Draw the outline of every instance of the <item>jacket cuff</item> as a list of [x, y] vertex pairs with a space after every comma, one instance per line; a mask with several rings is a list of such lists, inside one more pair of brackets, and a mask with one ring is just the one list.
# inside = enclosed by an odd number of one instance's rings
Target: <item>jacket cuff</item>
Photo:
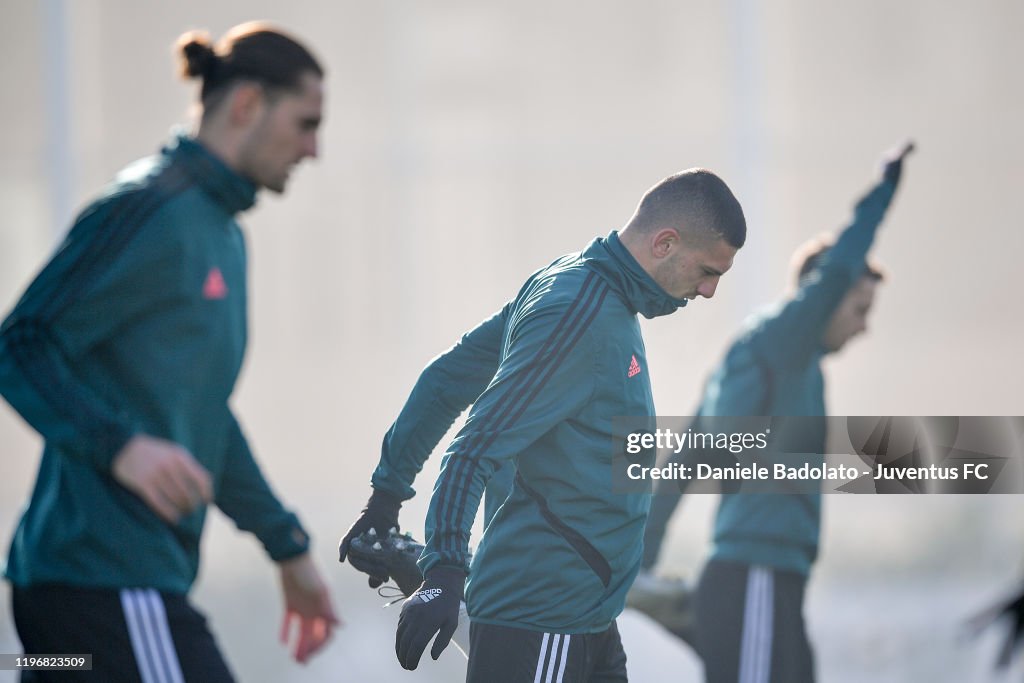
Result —
[[311, 544], [309, 535], [299, 522], [298, 517], [289, 512], [282, 524], [278, 525], [270, 532], [260, 535], [260, 539], [267, 553], [273, 561], [278, 562], [296, 557], [308, 551]]
[[400, 509], [403, 501], [400, 497], [388, 491], [378, 488], [374, 488], [370, 498], [367, 503], [367, 509], [379, 510], [383, 512], [388, 513], [397, 518]]

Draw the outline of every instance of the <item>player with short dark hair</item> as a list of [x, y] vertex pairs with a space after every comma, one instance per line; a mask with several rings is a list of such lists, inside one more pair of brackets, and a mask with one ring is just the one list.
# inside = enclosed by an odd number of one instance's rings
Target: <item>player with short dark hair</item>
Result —
[[[647, 192], [627, 226], [532, 274], [514, 299], [424, 369], [401, 413], [385, 437], [369, 503], [341, 544], [343, 560], [355, 538], [372, 529], [381, 536], [397, 525], [400, 502], [415, 495], [411, 485], [426, 458], [463, 409], [473, 404], [466, 423], [446, 452], [427, 517], [426, 546], [419, 563], [425, 578], [422, 587], [403, 604], [395, 650], [403, 667], [415, 670], [429, 641], [436, 660], [455, 631], [464, 586], [471, 623], [468, 681], [625, 681], [625, 657], [615, 623], [640, 562], [642, 533], [650, 495], [612, 493], [612, 418], [619, 416], [655, 416], [650, 380], [637, 314], [651, 318], [671, 313], [699, 295], [710, 299], [746, 237], [743, 211], [723, 181], [707, 170], [693, 169], [666, 179]], [[468, 535], [487, 486], [487, 528], [469, 567]], [[370, 571], [372, 586], [387, 578], [385, 567]]]
[[[203, 617], [186, 599], [198, 569], [201, 531], [209, 504], [215, 504], [243, 530], [253, 532], [278, 566], [286, 610], [285, 627], [298, 620], [295, 657], [303, 662], [325, 643], [337, 621], [325, 586], [309, 554], [309, 538], [296, 516], [283, 507], [264, 479], [228, 402], [240, 370], [246, 343], [246, 253], [236, 215], [252, 207], [260, 188], [283, 193], [291, 169], [306, 157], [316, 157], [323, 96], [323, 70], [304, 45], [271, 26], [253, 23], [235, 27], [215, 47], [204, 34], [185, 34], [177, 46], [184, 76], [202, 80], [202, 119], [195, 134], [177, 133], [158, 154], [130, 165], [78, 217], [64, 241], [0, 327], [0, 393], [46, 441], [36, 484], [15, 534], [6, 567], [17, 631], [27, 653], [91, 653], [94, 661], [88, 680], [220, 683], [233, 678]], [[25, 672], [25, 681], [77, 680], [75, 672]]]

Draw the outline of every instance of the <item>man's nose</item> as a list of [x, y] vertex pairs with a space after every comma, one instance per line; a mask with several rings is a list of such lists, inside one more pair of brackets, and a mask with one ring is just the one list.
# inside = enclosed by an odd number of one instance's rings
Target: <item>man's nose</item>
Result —
[[697, 293], [705, 298], [709, 299], [713, 297], [720, 279], [720, 277], [714, 277], [712, 278], [707, 278], [698, 286]]
[[318, 139], [316, 135], [310, 135], [307, 140], [303, 150], [304, 156], [312, 158], [318, 158]]

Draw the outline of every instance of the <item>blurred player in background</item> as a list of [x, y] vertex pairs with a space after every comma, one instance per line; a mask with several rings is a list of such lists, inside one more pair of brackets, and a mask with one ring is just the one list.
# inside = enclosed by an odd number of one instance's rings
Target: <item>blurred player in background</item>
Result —
[[[659, 480], [645, 536], [643, 567], [629, 597], [629, 604], [644, 611], [674, 631], [695, 639], [709, 683], [745, 682], [800, 683], [814, 681], [813, 659], [803, 620], [803, 601], [807, 578], [818, 551], [821, 492], [790, 494], [723, 494], [715, 519], [713, 548], [696, 592], [693, 632], [679, 609], [686, 609], [678, 584], [652, 576], [668, 522], [681, 496], [677, 481]], [[867, 321], [882, 274], [865, 259], [900, 181], [903, 159], [913, 146], [908, 144], [888, 159], [878, 182], [856, 205], [852, 221], [831, 245], [821, 239], [803, 247], [795, 257], [797, 288], [791, 297], [750, 320], [707, 383], [697, 414], [698, 424], [702, 416], [826, 416], [822, 360], [868, 329]], [[826, 436], [823, 421], [818, 429], [801, 429], [788, 452], [824, 454]], [[680, 462], [688, 456], [685, 449], [672, 459]]]
[[[337, 621], [325, 586], [309, 555], [309, 538], [295, 515], [283, 507], [264, 479], [228, 403], [242, 364], [246, 341], [246, 253], [236, 215], [252, 207], [260, 188], [283, 193], [291, 169], [306, 157], [316, 157], [323, 98], [323, 70], [305, 46], [264, 24], [245, 24], [230, 30], [215, 48], [205, 34], [185, 34], [177, 45], [184, 77], [201, 79], [201, 119], [196, 134], [176, 133], [158, 154], [130, 165], [80, 215], [57, 252], [31, 284], [0, 329], [0, 392], [46, 442], [36, 483], [13, 540], [6, 569], [16, 627], [26, 653], [92, 653], [94, 666], [87, 680], [219, 683], [233, 679], [204, 618], [187, 600], [199, 563], [200, 534], [211, 503], [260, 540], [278, 567], [286, 611], [283, 635], [297, 622], [294, 656], [303, 663], [326, 642]], [[24, 681], [76, 680], [73, 673], [36, 671], [24, 673]]]

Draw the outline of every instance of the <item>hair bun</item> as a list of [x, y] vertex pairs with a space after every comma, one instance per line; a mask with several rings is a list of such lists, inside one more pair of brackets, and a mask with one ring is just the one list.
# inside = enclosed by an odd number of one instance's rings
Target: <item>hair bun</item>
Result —
[[201, 32], [191, 32], [182, 36], [178, 42], [178, 49], [181, 55], [181, 76], [186, 79], [199, 77], [206, 78], [214, 67], [219, 58], [213, 48], [208, 34]]

